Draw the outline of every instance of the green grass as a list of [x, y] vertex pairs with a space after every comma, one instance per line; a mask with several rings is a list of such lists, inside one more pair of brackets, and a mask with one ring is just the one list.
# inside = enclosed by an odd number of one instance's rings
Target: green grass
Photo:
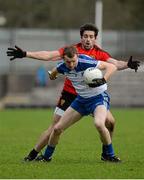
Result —
[[23, 157], [33, 148], [41, 132], [48, 127], [52, 118], [53, 110], [29, 110], [25, 109], [23, 110], [4, 110], [0, 112], [0, 178], [23, 179], [103, 179], [101, 178], [108, 179], [124, 179], [131, 179], [144, 178], [144, 109], [113, 109], [112, 111], [116, 119], [116, 123], [115, 134], [113, 139], [113, 143], [116, 154], [124, 161], [119, 164], [105, 163], [100, 161], [101, 145], [98, 134], [93, 124], [93, 121], [91, 117], [86, 117], [72, 127], [63, 134], [60, 140], [60, 142], [56, 149], [52, 162], [48, 163], [35, 163], [37, 162], [25, 163], [22, 161]]

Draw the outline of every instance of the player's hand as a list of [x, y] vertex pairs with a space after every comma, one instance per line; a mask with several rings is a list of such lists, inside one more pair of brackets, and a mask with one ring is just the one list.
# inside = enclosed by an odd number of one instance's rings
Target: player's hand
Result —
[[58, 78], [56, 77], [58, 76], [54, 77], [51, 75], [51, 71], [48, 71], [48, 73], [50, 80], [54, 80]]
[[7, 52], [6, 52], [8, 57], [9, 55], [11, 57], [10, 60], [11, 61], [17, 58], [21, 58], [26, 57], [26, 51], [24, 51], [20, 48], [17, 46], [14, 47], [16, 48], [8, 48]]
[[93, 83], [87, 85], [90, 87], [94, 87], [92, 88], [97, 87], [98, 87], [106, 83], [106, 82], [105, 78], [101, 78], [103, 79], [93, 79]]
[[136, 73], [138, 69], [138, 68], [140, 65], [140, 61], [136, 60], [132, 60], [132, 56], [130, 56], [130, 57], [127, 64], [128, 67], [135, 70]]

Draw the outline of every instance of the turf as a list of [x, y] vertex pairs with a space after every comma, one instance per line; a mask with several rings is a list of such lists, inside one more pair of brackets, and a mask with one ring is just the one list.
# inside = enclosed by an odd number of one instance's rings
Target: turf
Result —
[[3, 179], [71, 179], [124, 179], [131, 179], [144, 178], [144, 109], [111, 109], [116, 119], [116, 123], [115, 134], [113, 139], [113, 143], [116, 154], [124, 161], [121, 164], [105, 163], [100, 160], [101, 149], [101, 145], [98, 134], [94, 127], [92, 117], [86, 117], [72, 127], [63, 134], [56, 149], [52, 162], [48, 163], [41, 163], [35, 162], [27, 163], [23, 162], [23, 158], [32, 148], [36, 142], [41, 132], [48, 127], [52, 118], [53, 110], [42, 110], [38, 109], [34, 110], [25, 109], [23, 110], [4, 110], [0, 112], [0, 178]]

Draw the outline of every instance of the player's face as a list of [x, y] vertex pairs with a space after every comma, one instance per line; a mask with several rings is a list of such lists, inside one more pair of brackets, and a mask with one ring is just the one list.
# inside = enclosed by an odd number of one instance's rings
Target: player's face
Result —
[[70, 58], [65, 55], [64, 57], [64, 61], [67, 67], [72, 70], [77, 66], [78, 62], [78, 58], [76, 54], [75, 55], [73, 58]]
[[88, 50], [92, 48], [94, 47], [92, 46], [94, 46], [96, 42], [95, 33], [94, 31], [84, 31], [83, 36], [81, 38], [81, 42], [84, 49]]

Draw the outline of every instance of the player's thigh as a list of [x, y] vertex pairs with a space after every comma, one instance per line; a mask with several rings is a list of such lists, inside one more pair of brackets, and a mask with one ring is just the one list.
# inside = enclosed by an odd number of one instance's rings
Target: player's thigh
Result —
[[104, 105], [100, 105], [98, 106], [97, 106], [94, 112], [94, 122], [96, 125], [105, 124], [106, 119], [107, 115], [107, 110], [105, 106]]
[[[61, 95], [57, 104], [57, 108], [56, 109], [62, 109], [60, 110], [64, 112], [71, 104], [75, 99], [75, 98], [78, 96], [66, 91], [62, 91], [61, 94]], [[58, 113], [56, 111], [55, 109], [55, 112], [57, 115]]]
[[59, 99], [56, 107], [54, 113], [53, 120], [52, 124], [57, 124], [59, 121], [61, 117], [62, 117], [66, 110], [71, 104], [75, 99], [77, 96], [77, 95], [72, 94], [69, 92], [63, 90], [61, 93], [61, 95]]
[[61, 129], [63, 130], [66, 129], [73, 124], [81, 119], [82, 115], [78, 112], [73, 109], [74, 108], [69, 107], [65, 112], [64, 114], [59, 121], [56, 126]]

